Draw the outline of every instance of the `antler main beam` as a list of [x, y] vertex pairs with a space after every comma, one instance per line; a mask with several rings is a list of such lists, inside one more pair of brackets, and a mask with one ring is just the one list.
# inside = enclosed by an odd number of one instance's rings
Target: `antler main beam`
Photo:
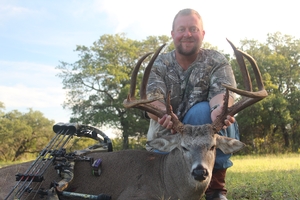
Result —
[[[221, 130], [224, 125], [224, 121], [227, 115], [233, 116], [237, 113], [255, 103], [259, 101], [268, 96], [268, 94], [264, 87], [260, 71], [255, 60], [251, 56], [235, 47], [232, 42], [227, 39], [227, 40], [233, 49], [239, 66], [243, 77], [245, 88], [247, 90], [242, 90], [223, 84], [223, 85], [227, 90], [224, 99], [224, 105], [222, 113], [218, 117], [212, 124], [215, 130], [217, 131]], [[258, 91], [254, 92], [252, 90], [252, 85], [248, 70], [243, 59], [246, 58], [250, 63], [252, 67], [255, 77], [257, 83]], [[229, 91], [234, 92], [242, 96], [242, 99], [230, 107], [228, 108]]]
[[176, 116], [172, 111], [170, 104], [170, 97], [169, 93], [167, 96], [166, 103], [166, 110], [162, 110], [152, 104], [151, 103], [160, 99], [159, 97], [155, 97], [150, 99], [147, 99], [146, 90], [147, 85], [152, 66], [155, 60], [159, 54], [166, 44], [163, 44], [155, 53], [152, 57], [144, 72], [143, 79], [141, 84], [140, 93], [140, 98], [138, 101], [135, 97], [135, 95], [136, 81], [139, 70], [142, 63], [151, 53], [149, 53], [143, 56], [138, 62], [133, 71], [131, 78], [130, 92], [127, 97], [128, 98], [124, 100], [123, 104], [125, 108], [137, 108], [144, 111], [148, 112], [160, 118], [161, 118], [166, 114], [167, 114], [171, 115], [171, 119], [173, 123], [173, 129], [178, 132], [182, 133], [183, 131], [183, 124], [178, 120]]

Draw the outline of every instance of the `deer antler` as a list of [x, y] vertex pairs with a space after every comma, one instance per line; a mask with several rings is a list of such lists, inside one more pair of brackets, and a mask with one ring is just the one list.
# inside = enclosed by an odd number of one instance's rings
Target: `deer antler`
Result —
[[[244, 109], [268, 96], [268, 94], [264, 87], [261, 75], [258, 67], [255, 60], [251, 56], [244, 52], [239, 50], [227, 39], [233, 49], [236, 56], [237, 61], [240, 67], [244, 81], [245, 91], [223, 84], [226, 89], [226, 93], [224, 96], [224, 104], [222, 112], [212, 124], [213, 127], [216, 132], [220, 131], [224, 125], [224, 121], [228, 115], [234, 116], [235, 114]], [[140, 90], [141, 100], [136, 100], [135, 96], [136, 80], [139, 69], [141, 64], [151, 53], [144, 55], [138, 62], [134, 69], [132, 74], [131, 81], [130, 93], [123, 103], [124, 107], [129, 108], [137, 108], [144, 111], [151, 113], [160, 118], [167, 114], [171, 115], [171, 119], [173, 123], [173, 129], [180, 133], [183, 133], [183, 123], [181, 123], [173, 112], [170, 103], [170, 94], [167, 94], [166, 107], [166, 111], [162, 110], [151, 104], [153, 102], [160, 99], [156, 97], [147, 100], [146, 93], [146, 88], [151, 68], [155, 60], [159, 54], [161, 50], [165, 45], [164, 44], [157, 50], [151, 59], [145, 70]], [[245, 57], [250, 63], [253, 69], [259, 91], [255, 92], [252, 91], [252, 84], [250, 78], [249, 73], [246, 67], [243, 57]], [[229, 91], [234, 92], [242, 96], [241, 100], [228, 108], [229, 95]]]
[[183, 133], [183, 124], [179, 121], [177, 117], [172, 111], [172, 109], [170, 105], [170, 94], [167, 94], [166, 106], [166, 110], [162, 110], [155, 106], [151, 104], [153, 102], [160, 99], [161, 98], [156, 97], [149, 99], [147, 99], [146, 92], [147, 83], [149, 78], [150, 72], [153, 64], [160, 52], [166, 44], [163, 44], [155, 53], [148, 64], [144, 72], [144, 74], [140, 90], [140, 100], [136, 100], [135, 96], [136, 80], [138, 72], [142, 62], [152, 53], [149, 53], [140, 58], [132, 73], [131, 79], [130, 92], [127, 97], [128, 98], [124, 100], [123, 104], [125, 108], [137, 108], [144, 111], [148, 112], [160, 118], [161, 118], [166, 114], [167, 114], [171, 115], [171, 119], [173, 123], [173, 129], [178, 132]]
[[[255, 60], [251, 56], [244, 52], [239, 50], [234, 46], [232, 42], [227, 39], [227, 40], [233, 49], [239, 66], [242, 73], [243, 78], [246, 91], [235, 88], [225, 84], [222, 85], [226, 88], [226, 93], [224, 97], [224, 106], [222, 112], [212, 124], [213, 127], [217, 132], [221, 130], [224, 125], [224, 121], [228, 115], [233, 116], [240, 111], [259, 101], [268, 96], [268, 94], [264, 87], [264, 86], [260, 72]], [[258, 88], [259, 91], [253, 92], [252, 89], [252, 84], [250, 78], [249, 73], [246, 67], [243, 57], [245, 57], [250, 63], [253, 69]], [[230, 107], [228, 109], [229, 90], [234, 92], [242, 96], [242, 99]]]

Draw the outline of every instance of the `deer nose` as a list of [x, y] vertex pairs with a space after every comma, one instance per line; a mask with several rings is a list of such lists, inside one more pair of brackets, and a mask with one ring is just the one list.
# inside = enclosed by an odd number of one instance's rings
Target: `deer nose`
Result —
[[208, 170], [204, 168], [201, 166], [197, 166], [194, 170], [193, 168], [192, 175], [193, 176], [195, 180], [200, 181], [201, 181], [205, 180], [208, 176], [209, 175]]

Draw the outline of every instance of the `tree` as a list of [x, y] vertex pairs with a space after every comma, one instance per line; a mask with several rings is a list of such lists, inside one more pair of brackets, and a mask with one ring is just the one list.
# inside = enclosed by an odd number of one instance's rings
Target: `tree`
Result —
[[[297, 151], [300, 144], [298, 139], [300, 133], [293, 130], [299, 130], [299, 118], [298, 116], [300, 107], [297, 104], [299, 96], [300, 76], [300, 41], [291, 36], [281, 34], [278, 32], [273, 34], [269, 34], [266, 43], [260, 43], [254, 40], [241, 40], [241, 49], [254, 57], [262, 73], [266, 89], [270, 96], [250, 108], [238, 113], [237, 119], [239, 122], [242, 135], [256, 150], [261, 149], [265, 151], [275, 152], [289, 150]], [[241, 75], [234, 59], [232, 63], [236, 76], [237, 82], [242, 84]], [[256, 82], [252, 79], [252, 83]]]
[[[132, 40], [125, 37], [125, 34], [118, 34], [114, 35], [102, 35], [91, 47], [81, 46], [77, 46], [76, 51], [79, 52], [79, 60], [74, 63], [61, 62], [57, 68], [62, 71], [58, 75], [62, 80], [64, 87], [67, 91], [67, 98], [63, 106], [68, 107], [72, 110], [72, 115], [71, 122], [78, 122], [86, 124], [91, 124], [98, 126], [108, 125], [113, 128], [122, 131], [123, 141], [123, 149], [129, 148], [128, 139], [129, 136], [145, 135], [147, 131], [149, 122], [143, 118], [143, 113], [135, 109], [125, 109], [123, 106], [123, 100], [126, 99], [129, 91], [131, 73], [139, 58], [149, 52], [153, 52], [162, 44], [167, 42], [171, 39], [167, 36], [149, 37], [143, 41]], [[140, 81], [145, 64], [143, 64], [137, 85], [140, 85]], [[148, 58], [144, 63], [147, 63]], [[139, 91], [137, 88], [137, 95]]]
[[0, 117], [0, 160], [8, 161], [25, 160], [35, 157], [45, 146], [50, 140], [54, 135], [52, 128], [54, 121], [46, 119], [41, 112], [30, 109], [28, 113], [22, 113], [16, 110], [6, 113], [3, 112]]

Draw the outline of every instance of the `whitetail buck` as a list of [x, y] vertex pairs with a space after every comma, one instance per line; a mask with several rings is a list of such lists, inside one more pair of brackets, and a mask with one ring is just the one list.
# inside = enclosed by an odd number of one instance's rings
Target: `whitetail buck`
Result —
[[[89, 157], [98, 158], [102, 159], [101, 176], [94, 176], [91, 172], [91, 165], [87, 162], [76, 162], [74, 169], [74, 177], [72, 181], [66, 184], [67, 189], [63, 190], [77, 193], [94, 195], [105, 194], [104, 197], [100, 195], [96, 199], [110, 199], [131, 200], [167, 199], [174, 200], [199, 200], [204, 193], [210, 181], [215, 159], [216, 148], [220, 149], [226, 154], [235, 152], [241, 149], [245, 145], [237, 140], [222, 136], [217, 134], [222, 128], [227, 115], [233, 115], [267, 96], [259, 70], [253, 58], [247, 54], [235, 48], [230, 42], [233, 48], [244, 78], [246, 91], [239, 90], [226, 85], [227, 91], [224, 101], [224, 108], [222, 114], [212, 124], [198, 125], [200, 126], [185, 125], [178, 121], [170, 109], [169, 100], [167, 100], [167, 113], [171, 115], [175, 130], [179, 133], [167, 136], [150, 141], [150, 145], [155, 148], [164, 151], [170, 151], [170, 153], [165, 155], [158, 154], [141, 150], [126, 150], [122, 151], [101, 153], [97, 152], [85, 154]], [[148, 54], [141, 58], [134, 69], [132, 76], [130, 93], [124, 103], [125, 108], [137, 108], [151, 113], [161, 117], [166, 113], [154, 107], [150, 103], [158, 99], [146, 99], [146, 90], [147, 80], [153, 63], [163, 46], [154, 55], [145, 70], [141, 88], [141, 97], [138, 101], [135, 98], [136, 78], [141, 64]], [[13, 178], [17, 172], [23, 171], [32, 164], [27, 163], [6, 167], [0, 170], [1, 181], [0, 184], [0, 198], [4, 198], [15, 187], [15, 182]], [[49, 169], [45, 172], [43, 184], [40, 188], [48, 189], [52, 181], [60, 181], [61, 179], [56, 173], [54, 169]], [[245, 65], [243, 56], [251, 63], [255, 75], [259, 91], [253, 92], [249, 75]], [[241, 100], [232, 106], [228, 107], [229, 90], [243, 96]], [[60, 194], [60, 199], [77, 199], [74, 197], [66, 197], [59, 186], [57, 190], [53, 190]], [[13, 193], [6, 199], [14, 199]], [[18, 199], [26, 199], [27, 194]], [[39, 199], [40, 195], [36, 195], [34, 199]], [[35, 195], [33, 191], [28, 195]]]

